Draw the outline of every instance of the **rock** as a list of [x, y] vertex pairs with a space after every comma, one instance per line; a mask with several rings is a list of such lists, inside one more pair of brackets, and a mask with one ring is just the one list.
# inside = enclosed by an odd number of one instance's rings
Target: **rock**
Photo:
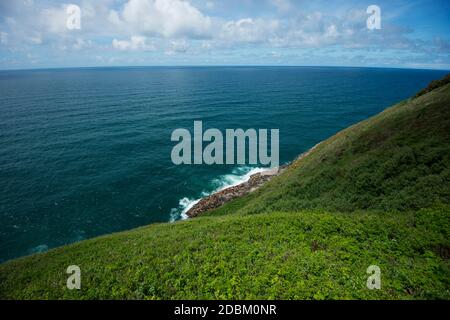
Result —
[[279, 174], [282, 170], [277, 168], [273, 168], [262, 172], [251, 175], [248, 181], [247, 181], [235, 186], [227, 188], [202, 199], [189, 210], [185, 214], [190, 217], [195, 217], [207, 211], [217, 208], [230, 201], [234, 199], [245, 195], [256, 190], [263, 185], [263, 184]]
[[254, 174], [250, 176], [249, 180], [238, 185], [224, 189], [202, 199], [186, 212], [187, 217], [197, 217], [203, 213], [219, 207], [228, 202], [234, 199], [255, 191], [268, 181], [285, 171], [288, 167], [309, 155], [320, 143], [309, 150], [300, 155], [297, 159], [290, 163], [283, 165], [278, 168], [272, 168], [259, 173]]

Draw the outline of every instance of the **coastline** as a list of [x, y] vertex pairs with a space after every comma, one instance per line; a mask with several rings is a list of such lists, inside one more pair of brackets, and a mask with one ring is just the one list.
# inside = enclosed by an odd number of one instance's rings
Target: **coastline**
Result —
[[208, 211], [215, 209], [231, 201], [244, 196], [257, 190], [275, 177], [280, 175], [293, 164], [310, 154], [322, 141], [305, 152], [301, 154], [292, 161], [278, 167], [272, 168], [268, 168], [260, 172], [250, 175], [248, 180], [238, 184], [217, 191], [200, 199], [192, 204], [183, 214], [185, 219], [197, 217]]

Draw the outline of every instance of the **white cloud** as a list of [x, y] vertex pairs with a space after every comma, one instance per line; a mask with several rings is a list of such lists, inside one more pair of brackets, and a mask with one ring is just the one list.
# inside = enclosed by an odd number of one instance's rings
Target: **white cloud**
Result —
[[178, 53], [185, 53], [188, 51], [189, 47], [189, 46], [188, 42], [184, 39], [181, 40], [171, 41], [169, 49], [166, 52], [166, 54], [171, 55]]
[[[160, 55], [185, 53], [198, 59], [227, 55], [232, 59], [242, 56], [249, 49], [261, 50], [260, 55], [272, 53], [272, 58], [287, 57], [290, 50], [297, 52], [313, 49], [339, 50], [352, 53], [356, 50], [368, 54], [377, 50], [401, 50], [403, 54], [425, 54], [447, 62], [450, 43], [444, 34], [442, 39], [421, 38], [405, 26], [393, 25], [394, 20], [384, 19], [383, 29], [368, 33], [366, 26], [367, 15], [364, 8], [350, 7], [335, 11], [324, 2], [323, 6], [309, 5], [290, 0], [262, 0], [264, 6], [259, 6], [260, 1], [243, 0], [241, 10], [232, 9], [236, 2], [208, 0], [81, 0], [75, 1], [81, 8], [82, 30], [68, 30], [66, 26], [67, 16], [65, 1], [48, 0], [42, 1], [23, 0], [19, 1], [0, 1], [0, 51], [5, 52], [31, 52], [39, 45], [40, 60], [51, 60], [48, 56], [59, 56], [61, 60], [68, 59], [69, 49], [79, 55], [86, 53], [86, 57], [102, 56], [107, 49], [128, 51], [126, 58], [139, 57], [139, 51], [151, 51], [161, 47]], [[107, 52], [112, 56], [118, 52]]]
[[[57, 5], [51, 6], [20, 1], [3, 5], [8, 14], [3, 18], [4, 23], [0, 27], [9, 36], [0, 38], [2, 46], [17, 47], [25, 45], [50, 45], [56, 48], [62, 47], [79, 49], [95, 47], [97, 37], [107, 37], [114, 48], [121, 50], [151, 50], [152, 46], [143, 39], [131, 37], [151, 37], [162, 46], [168, 41], [184, 39], [191, 40], [201, 39], [208, 40], [211, 48], [239, 48], [242, 44], [247, 44], [278, 48], [314, 48], [338, 45], [348, 48], [370, 48], [379, 47], [409, 50], [417, 50], [417, 46], [425, 46], [405, 37], [405, 31], [392, 29], [386, 23], [379, 32], [368, 35], [365, 23], [367, 16], [364, 10], [354, 9], [339, 13], [331, 11], [301, 11], [288, 0], [268, 0], [280, 10], [288, 10], [282, 14], [275, 11], [274, 18], [246, 16], [229, 20], [219, 17], [208, 17], [187, 0], [126, 0], [122, 8], [115, 7], [117, 0], [80, 0], [82, 18], [82, 30], [68, 30], [66, 26], [67, 16], [66, 5]], [[87, 41], [92, 38], [92, 45], [87, 45], [79, 40], [80, 35]], [[185, 49], [176, 49], [181, 46], [173, 45], [169, 52], [180, 52]]]
[[140, 36], [133, 36], [128, 40], [121, 40], [113, 39], [112, 44], [113, 48], [124, 51], [133, 50], [138, 50], [153, 51], [157, 48], [152, 44], [148, 44], [147, 41], [146, 37]]
[[227, 41], [234, 42], [249, 42], [247, 43], [262, 42], [268, 40], [275, 35], [276, 32], [279, 27], [279, 22], [276, 20], [268, 20], [258, 19], [247, 18], [234, 21], [229, 21], [224, 24], [221, 31], [220, 38]]
[[79, 37], [74, 41], [73, 48], [76, 50], [81, 50], [85, 48], [91, 47], [92, 46], [92, 42], [91, 40], [87, 40], [87, 41]]
[[68, 16], [66, 12], [66, 4], [57, 8], [48, 8], [41, 11], [39, 15], [39, 19], [34, 23], [38, 23], [42, 24], [44, 31], [52, 33], [65, 33], [69, 31], [66, 25], [67, 18]]
[[5, 45], [9, 44], [8, 43], [8, 33], [4, 32], [0, 32], [0, 44]]
[[201, 38], [209, 35], [211, 24], [211, 19], [203, 14], [196, 8], [186, 1], [178, 0], [129, 0], [124, 6], [120, 12], [112, 10], [110, 14], [110, 21], [124, 29], [128, 30], [133, 33], [162, 36], [168, 38], [184, 37]]

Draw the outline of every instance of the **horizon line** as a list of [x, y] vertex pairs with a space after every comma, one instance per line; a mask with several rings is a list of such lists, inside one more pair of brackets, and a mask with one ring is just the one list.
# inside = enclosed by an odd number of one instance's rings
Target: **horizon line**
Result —
[[0, 72], [11, 71], [28, 71], [51, 70], [60, 70], [83, 69], [102, 69], [125, 68], [211, 68], [215, 67], [220, 68], [227, 68], [250, 67], [257, 68], [255, 67], [265, 68], [263, 67], [272, 68], [278, 67], [281, 68], [349, 68], [372, 69], [388, 69], [428, 71], [450, 71], [450, 68], [445, 69], [431, 68], [399, 67], [365, 66], [356, 66], [348, 65], [350, 66], [327, 65], [251, 65], [237, 64], [235, 65], [142, 65], [102, 66], [86, 66], [48, 67], [23, 68], [11, 69], [0, 69]]

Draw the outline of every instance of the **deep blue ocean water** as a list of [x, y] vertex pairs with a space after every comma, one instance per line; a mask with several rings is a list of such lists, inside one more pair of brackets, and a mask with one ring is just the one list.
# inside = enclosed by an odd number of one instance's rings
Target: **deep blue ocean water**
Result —
[[284, 163], [336, 132], [372, 115], [397, 102], [410, 96], [433, 80], [444, 76], [446, 71], [352, 68], [305, 67], [154, 67], [148, 68], [116, 68], [10, 71], [0, 71], [0, 261], [6, 260], [92, 237], [148, 224], [178, 219], [181, 213], [192, 201], [218, 188], [240, 181], [252, 168], [244, 166], [173, 165], [170, 156], [174, 143], [169, 138], [175, 128], [193, 129], [193, 120], [202, 120], [204, 128], [244, 128], [278, 128], [280, 132], [280, 162]]

